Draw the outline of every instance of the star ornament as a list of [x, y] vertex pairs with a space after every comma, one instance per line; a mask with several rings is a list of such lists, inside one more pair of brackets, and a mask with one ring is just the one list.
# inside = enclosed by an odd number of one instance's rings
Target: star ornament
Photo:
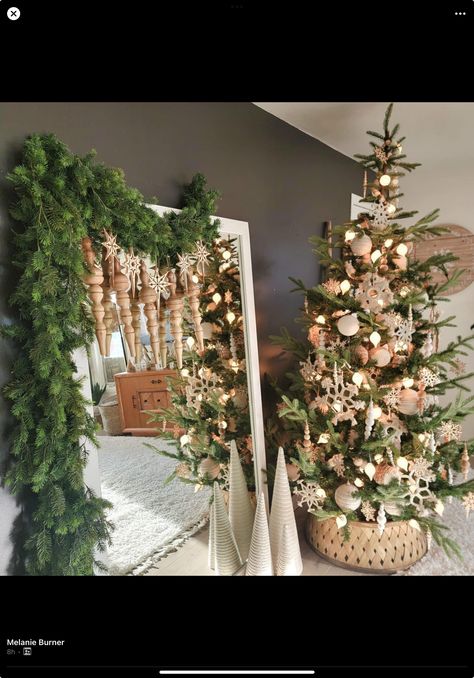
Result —
[[106, 250], [105, 260], [107, 260], [110, 258], [116, 257], [120, 249], [120, 248], [116, 241], [116, 236], [109, 233], [104, 229], [105, 239], [102, 244]]
[[128, 253], [126, 254], [123, 262], [120, 267], [127, 277], [129, 281], [129, 288], [131, 291], [132, 298], [135, 296], [136, 287], [140, 271], [140, 257], [135, 255], [133, 249]]
[[207, 264], [210, 257], [210, 254], [203, 242], [200, 239], [196, 244], [193, 254], [196, 264], [198, 272], [203, 276], [205, 271], [205, 267]]
[[182, 279], [187, 290], [187, 285], [188, 273], [192, 269], [194, 262], [194, 257], [187, 253], [182, 254], [178, 254], [177, 268], [178, 267], [180, 271], [181, 280]]
[[149, 273], [149, 284], [152, 289], [156, 292], [158, 299], [160, 295], [167, 299], [168, 293], [168, 289], [170, 286], [166, 273], [160, 276], [159, 270], [155, 269]]

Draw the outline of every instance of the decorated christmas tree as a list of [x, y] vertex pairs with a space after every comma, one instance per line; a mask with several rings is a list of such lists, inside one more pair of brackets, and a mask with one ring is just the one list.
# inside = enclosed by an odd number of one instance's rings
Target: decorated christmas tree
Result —
[[254, 478], [245, 353], [238, 256], [235, 241], [218, 238], [214, 242], [204, 267], [195, 271], [195, 279], [201, 281], [200, 308], [204, 338], [204, 351], [200, 351], [191, 338], [184, 342], [187, 348], [184, 354], [183, 368], [177, 377], [169, 380], [172, 406], [152, 416], [156, 422], [166, 422], [167, 428], [159, 436], [171, 440], [176, 448], [176, 453], [161, 449], [158, 442], [154, 447], [158, 452], [176, 459], [178, 463], [169, 481], [177, 478], [182, 481], [195, 484], [197, 488], [212, 484], [216, 480], [224, 489], [228, 489], [230, 451], [230, 441], [235, 440], [249, 490], [254, 488]]
[[[448, 275], [448, 265], [457, 259], [450, 253], [437, 254], [422, 262], [415, 260], [414, 245], [418, 241], [439, 236], [448, 230], [434, 224], [438, 216], [438, 209], [405, 228], [400, 222], [417, 214], [400, 208], [399, 179], [419, 165], [407, 162], [401, 145], [404, 138], [397, 138], [399, 126], [390, 129], [391, 104], [386, 113], [383, 132], [367, 132], [372, 137], [370, 154], [356, 156], [373, 178], [367, 185], [366, 210], [355, 219], [333, 230], [332, 242], [315, 236], [311, 240], [325, 273], [323, 283], [307, 289], [301, 280], [291, 279], [305, 298], [301, 319], [307, 339], [298, 342], [286, 331], [272, 339], [297, 358], [300, 369], [288, 375], [291, 383], [278, 408], [289, 465], [289, 475], [300, 501], [320, 522], [334, 517], [346, 540], [350, 538], [351, 521], [372, 522], [381, 535], [391, 521], [407, 521], [442, 545], [447, 552], [457, 552], [457, 545], [447, 537], [441, 518], [445, 503], [455, 497], [463, 501], [467, 514], [474, 509], [474, 480], [468, 480], [470, 454], [474, 441], [462, 442], [462, 420], [474, 410], [473, 396], [463, 396], [464, 380], [473, 375], [463, 373], [460, 355], [464, 355], [474, 337], [458, 338], [439, 351], [438, 334], [443, 326], [451, 326], [452, 316], [441, 320], [436, 305], [444, 300], [443, 295], [463, 274], [459, 269]], [[458, 395], [443, 407], [438, 398], [451, 389], [458, 389]], [[443, 272], [446, 280], [436, 285], [431, 278], [434, 270]]]

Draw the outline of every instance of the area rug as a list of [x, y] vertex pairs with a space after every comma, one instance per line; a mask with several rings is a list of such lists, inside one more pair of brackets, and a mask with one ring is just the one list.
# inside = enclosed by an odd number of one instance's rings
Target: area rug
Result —
[[[394, 576], [474, 576], [474, 515], [471, 511], [470, 517], [466, 518], [465, 509], [459, 500], [454, 499], [452, 504], [446, 503], [442, 521], [449, 529], [445, 535], [459, 544], [462, 555], [462, 560], [454, 556], [449, 558], [442, 548], [433, 541], [428, 553], [407, 571], [399, 572]], [[460, 478], [455, 482], [461, 482]], [[469, 476], [472, 477], [472, 471]]]
[[176, 465], [174, 460], [162, 456], [148, 448], [145, 442], [169, 451], [174, 450], [167, 441], [147, 437], [109, 436], [100, 436], [99, 461], [101, 480], [102, 496], [114, 504], [107, 517], [115, 526], [112, 536], [112, 544], [107, 553], [108, 574], [113, 575], [135, 575], [142, 574], [156, 563], [165, 555], [180, 545], [207, 522], [210, 493], [208, 488], [194, 493], [194, 486], [175, 480], [165, 485], [164, 481], [172, 472]]

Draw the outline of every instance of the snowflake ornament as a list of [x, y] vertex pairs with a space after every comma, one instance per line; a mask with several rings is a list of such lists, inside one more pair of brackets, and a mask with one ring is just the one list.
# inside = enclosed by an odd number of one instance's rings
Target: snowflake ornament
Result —
[[317, 367], [317, 363], [313, 363], [309, 354], [307, 360], [299, 363], [301, 367], [300, 372], [302, 377], [306, 383], [315, 383], [319, 375]]
[[203, 242], [200, 239], [196, 244], [193, 254], [194, 259], [196, 263], [197, 271], [204, 275], [206, 266], [210, 257], [210, 254]]
[[194, 408], [198, 413], [200, 410], [202, 401], [207, 400], [210, 394], [218, 389], [218, 377], [207, 369], [202, 368], [197, 375], [188, 378], [188, 383], [185, 389], [187, 406]]
[[342, 477], [345, 475], [344, 456], [339, 453], [332, 456], [327, 462], [330, 467], [336, 472], [337, 476]]
[[134, 255], [133, 248], [129, 253], [125, 254], [124, 260], [121, 264], [121, 268], [127, 277], [129, 281], [129, 289], [132, 297], [136, 297], [135, 296], [136, 287], [140, 271], [140, 267], [141, 263], [140, 257]]
[[177, 266], [180, 270], [180, 275], [182, 280], [187, 288], [187, 282], [189, 271], [191, 271], [193, 267], [194, 261], [194, 257], [187, 253], [182, 254], [178, 254]]
[[394, 387], [382, 398], [389, 409], [397, 408], [399, 404], [400, 400], [401, 388]]
[[341, 292], [340, 283], [336, 280], [332, 278], [330, 278], [325, 282], [323, 283], [323, 287], [325, 288], [328, 293], [337, 295]]
[[230, 470], [229, 466], [227, 466], [221, 465], [221, 469], [219, 473], [218, 478], [223, 480], [222, 487], [222, 489], [227, 490], [229, 489], [230, 474]]
[[308, 511], [314, 508], [320, 508], [324, 502], [326, 497], [326, 493], [317, 482], [312, 482], [303, 480], [299, 480], [296, 485], [293, 491], [293, 493], [299, 496], [297, 503], [301, 508], [306, 503]]
[[382, 308], [390, 305], [393, 301], [394, 295], [390, 289], [388, 280], [375, 273], [368, 273], [363, 276], [362, 282], [360, 282], [355, 292], [355, 297], [359, 302], [365, 311], [379, 312]]
[[394, 336], [395, 331], [403, 319], [402, 315], [393, 311], [391, 311], [383, 315], [383, 322], [388, 331], [390, 336]]
[[105, 241], [101, 243], [104, 247], [106, 249], [105, 260], [116, 257], [121, 248], [116, 241], [116, 236], [108, 232], [104, 228]]
[[378, 202], [374, 207], [371, 216], [371, 222], [374, 229], [378, 231], [384, 230], [388, 226], [389, 220], [389, 212], [387, 211], [387, 207], [384, 203]]
[[453, 363], [452, 367], [455, 374], [456, 375], [460, 375], [466, 372], [467, 367], [466, 363], [459, 359], [455, 359], [451, 362]]
[[440, 427], [438, 432], [439, 438], [444, 440], [444, 442], [451, 442], [452, 440], [459, 441], [462, 436], [462, 429], [461, 425], [454, 422], [450, 420], [442, 423]]
[[405, 425], [393, 411], [389, 415], [383, 412], [378, 421], [382, 425], [383, 431], [383, 440], [387, 439], [396, 446], [399, 450], [401, 446], [401, 437], [407, 430]]
[[416, 478], [421, 478], [429, 482], [435, 480], [436, 476], [431, 467], [431, 463], [425, 458], [420, 456], [411, 461], [409, 466], [410, 470]]
[[233, 299], [233, 296], [231, 291], [230, 290], [226, 290], [224, 296], [224, 301], [227, 305], [228, 304], [232, 303]]
[[424, 367], [419, 370], [418, 375], [418, 379], [425, 387], [431, 387], [435, 386], [440, 383], [440, 379], [437, 372], [433, 371], [426, 367]]
[[332, 352], [338, 351], [342, 349], [348, 345], [349, 341], [348, 339], [342, 339], [338, 336], [329, 341], [327, 344], [327, 349]]
[[406, 486], [407, 490], [402, 498], [407, 500], [409, 504], [415, 507], [419, 514], [425, 514], [426, 510], [425, 503], [436, 503], [436, 497], [429, 488], [429, 480], [423, 477], [417, 477], [413, 469], [409, 474], [403, 474], [401, 477], [401, 481], [406, 481]]
[[464, 496], [462, 502], [466, 512], [466, 517], [469, 517], [470, 511], [474, 511], [474, 494], [473, 492], [469, 492], [468, 494]]
[[361, 511], [365, 518], [366, 522], [371, 522], [375, 521], [376, 511], [376, 509], [371, 505], [369, 501], [363, 501], [361, 507]]
[[374, 154], [378, 161], [379, 160], [382, 164], [386, 164], [388, 160], [388, 157], [383, 148], [384, 147], [376, 147], [374, 150]]
[[162, 296], [166, 299], [169, 295], [168, 288], [170, 287], [170, 283], [168, 280], [167, 274], [160, 275], [159, 270], [155, 269], [149, 273], [149, 286], [154, 289], [156, 293], [158, 298]]
[[394, 330], [393, 335], [396, 339], [394, 348], [395, 352], [407, 350], [412, 338], [414, 330], [411, 304], [409, 310], [408, 317], [401, 319], [398, 325]]
[[362, 410], [365, 406], [364, 402], [356, 399], [359, 391], [355, 384], [345, 384], [342, 373], [339, 373], [336, 364], [334, 370], [334, 374], [333, 378], [327, 377], [321, 381], [321, 386], [325, 389], [326, 393], [321, 396], [317, 396], [312, 403], [312, 407], [318, 407], [324, 414], [330, 409], [335, 413], [331, 421], [334, 425], [342, 421], [350, 420], [354, 427], [357, 423], [355, 416], [355, 410]]

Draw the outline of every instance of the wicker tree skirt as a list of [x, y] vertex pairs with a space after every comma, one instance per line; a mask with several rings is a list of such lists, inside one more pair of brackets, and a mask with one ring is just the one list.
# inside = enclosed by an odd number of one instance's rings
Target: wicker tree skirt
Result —
[[373, 573], [394, 573], [408, 568], [424, 556], [427, 550], [427, 543], [424, 533], [409, 525], [408, 521], [387, 522], [384, 532], [380, 536], [377, 523], [350, 522], [350, 539], [345, 542], [343, 538], [343, 531], [338, 529], [334, 518], [318, 522], [313, 514], [308, 514], [306, 525], [306, 538], [312, 549], [320, 556], [336, 565], [350, 569]]

